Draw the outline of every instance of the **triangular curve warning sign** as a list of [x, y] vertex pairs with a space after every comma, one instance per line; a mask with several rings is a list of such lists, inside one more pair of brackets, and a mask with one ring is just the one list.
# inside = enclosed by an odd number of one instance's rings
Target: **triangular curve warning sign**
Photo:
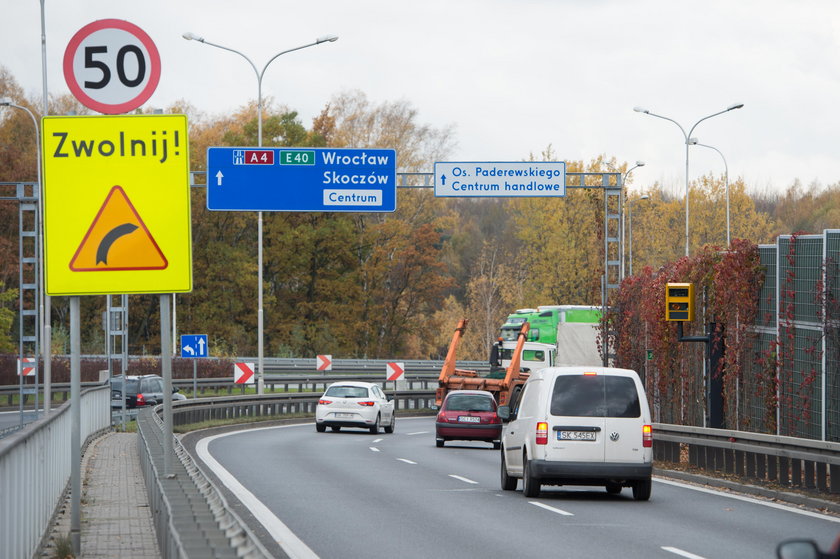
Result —
[[92, 271], [158, 270], [167, 268], [168, 262], [148, 229], [121, 186], [116, 185], [111, 189], [69, 264], [70, 269], [77, 272]]

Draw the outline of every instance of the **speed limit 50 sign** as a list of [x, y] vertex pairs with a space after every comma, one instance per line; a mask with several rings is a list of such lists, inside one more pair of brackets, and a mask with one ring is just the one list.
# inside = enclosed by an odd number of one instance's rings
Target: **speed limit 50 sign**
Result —
[[86, 25], [73, 36], [65, 51], [63, 64], [65, 79], [72, 93], [86, 107], [104, 114], [123, 114], [138, 108], [150, 98], [159, 83], [161, 68], [159, 53], [151, 38], [137, 26], [124, 20], [104, 19]]

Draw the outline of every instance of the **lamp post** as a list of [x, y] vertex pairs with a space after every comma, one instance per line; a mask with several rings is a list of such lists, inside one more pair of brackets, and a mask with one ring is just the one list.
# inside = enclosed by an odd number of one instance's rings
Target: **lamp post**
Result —
[[[42, 348], [44, 380], [44, 409], [46, 415], [50, 412], [51, 404], [51, 297], [46, 293], [45, 274], [41, 275], [41, 297], [42, 307], [41, 318]], [[46, 31], [45, 18], [45, 0], [40, 0], [41, 38], [42, 82], [42, 116], [49, 115], [47, 78]], [[41, 237], [41, 253], [40, 258], [43, 271], [45, 252], [44, 254], [43, 199], [43, 185], [41, 185], [41, 204], [39, 233]]]
[[[25, 111], [33, 122], [36, 140], [36, 150], [37, 180], [39, 192], [38, 196], [39, 200], [39, 221], [38, 226], [40, 243], [43, 248], [43, 224], [42, 220], [43, 206], [43, 193], [40, 145], [40, 135], [38, 121], [33, 113], [26, 107], [14, 103], [9, 99], [3, 97], [0, 101], [0, 108], [5, 106]], [[38, 305], [41, 306], [41, 319], [38, 326], [42, 343], [44, 336], [43, 299], [39, 297]], [[39, 253], [39, 259], [38, 274], [40, 274], [40, 278], [44, 277], [43, 259]], [[49, 401], [51, 389], [48, 381], [45, 381], [45, 402]], [[39, 412], [37, 391], [36, 389], [35, 400], [35, 412], [37, 417]], [[49, 403], [45, 403], [45, 413], [49, 411]], [[45, 364], [49, 357], [50, 353], [46, 353], [44, 358]], [[44, 285], [42, 278], [39, 286]], [[36, 361], [38, 357], [36, 354]]]
[[[629, 237], [629, 245], [628, 249], [629, 257], [629, 273], [632, 277], [633, 273], [633, 265], [632, 242], [633, 237], [632, 230], [632, 209], [631, 205], [634, 200], [628, 200], [627, 207], [628, 205]], [[643, 195], [638, 198], [638, 200], [645, 200], [649, 199], [649, 195]]]
[[656, 114], [642, 107], [634, 107], [634, 111], [638, 112], [672, 122], [678, 126], [684, 137], [685, 149], [685, 236], [685, 256], [689, 256], [689, 153], [689, 140], [694, 129], [703, 121], [713, 117], [733, 110], [742, 108], [745, 104], [740, 103], [731, 105], [725, 109], [699, 119], [689, 130], [687, 134], [685, 130], [678, 122], [668, 117]]
[[689, 138], [689, 144], [708, 148], [717, 152], [723, 160], [725, 168], [725, 185], [726, 207], [726, 241], [727, 249], [730, 245], [731, 240], [730, 237], [730, 199], [729, 192], [728, 169], [728, 165], [725, 157], [721, 151], [713, 146], [701, 143], [695, 138]]
[[[207, 41], [203, 38], [188, 31], [181, 36], [187, 40], [194, 40], [218, 48], [232, 52], [244, 58], [253, 69], [257, 78], [258, 92], [258, 146], [262, 148], [262, 80], [266, 70], [273, 61], [284, 54], [328, 42], [334, 42], [339, 38], [335, 35], [326, 35], [318, 38], [313, 42], [279, 52], [270, 58], [260, 72], [249, 57], [237, 50]], [[263, 220], [262, 211], [258, 211], [258, 218], [258, 360], [258, 394], [264, 394], [264, 341], [263, 298]]]
[[[620, 277], [622, 280], [625, 276], [625, 253], [624, 248], [625, 234], [624, 221], [622, 218], [620, 231], [621, 241], [620, 270]], [[621, 182], [621, 195], [623, 199], [626, 199], [626, 193], [624, 189], [627, 178], [634, 169], [645, 165], [645, 161], [636, 161], [636, 164], [627, 171], [623, 176]], [[602, 162], [615, 172], [620, 172], [614, 167], [605, 161]]]

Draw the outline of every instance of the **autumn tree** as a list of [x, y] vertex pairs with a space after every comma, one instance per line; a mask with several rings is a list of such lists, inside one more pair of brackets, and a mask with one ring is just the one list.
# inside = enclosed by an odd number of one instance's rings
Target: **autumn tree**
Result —
[[[690, 241], [693, 252], [704, 246], [715, 245], [726, 247], [726, 185], [725, 178], [711, 175], [704, 175], [690, 185]], [[743, 238], [749, 239], [756, 243], [766, 243], [772, 240], [768, 233], [772, 229], [768, 215], [756, 212], [754, 204], [745, 192], [745, 186], [741, 178], [729, 184], [730, 226], [730, 239]]]
[[[527, 271], [528, 282], [524, 287], [525, 300], [519, 302], [520, 306], [533, 307], [544, 304], [575, 304], [588, 305], [600, 303], [600, 278], [604, 268], [603, 259], [604, 192], [602, 188], [567, 188], [566, 196], [561, 198], [536, 198], [518, 199], [511, 202], [516, 221], [516, 234], [521, 242], [522, 249], [518, 257], [518, 265]], [[582, 162], [567, 162], [567, 172], [584, 171]], [[594, 169], [592, 164], [587, 171], [599, 172], [603, 169]], [[551, 153], [544, 153], [543, 157], [551, 157]]]
[[785, 233], [802, 232], [810, 234], [818, 234], [827, 229], [837, 228], [840, 221], [840, 183], [836, 183], [822, 189], [815, 182], [804, 188], [798, 180], [781, 195], [777, 196], [773, 214], [780, 225], [777, 229], [780, 234]]
[[12, 307], [17, 298], [18, 294], [17, 289], [6, 289], [4, 284], [0, 281], [0, 353], [11, 353], [17, 350], [17, 344], [12, 340], [11, 331], [14, 323], [15, 313]]

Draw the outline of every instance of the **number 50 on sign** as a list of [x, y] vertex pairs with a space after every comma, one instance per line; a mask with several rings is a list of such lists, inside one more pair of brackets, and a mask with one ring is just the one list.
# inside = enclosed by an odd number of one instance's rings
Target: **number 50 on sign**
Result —
[[161, 71], [160, 57], [157, 48], [151, 39], [142, 29], [126, 21], [114, 19], [104, 19], [88, 24], [75, 34], [66, 48], [63, 63], [65, 79], [71, 91], [78, 100], [87, 107], [105, 114], [120, 114], [129, 112], [139, 107], [151, 97], [159, 82]]

